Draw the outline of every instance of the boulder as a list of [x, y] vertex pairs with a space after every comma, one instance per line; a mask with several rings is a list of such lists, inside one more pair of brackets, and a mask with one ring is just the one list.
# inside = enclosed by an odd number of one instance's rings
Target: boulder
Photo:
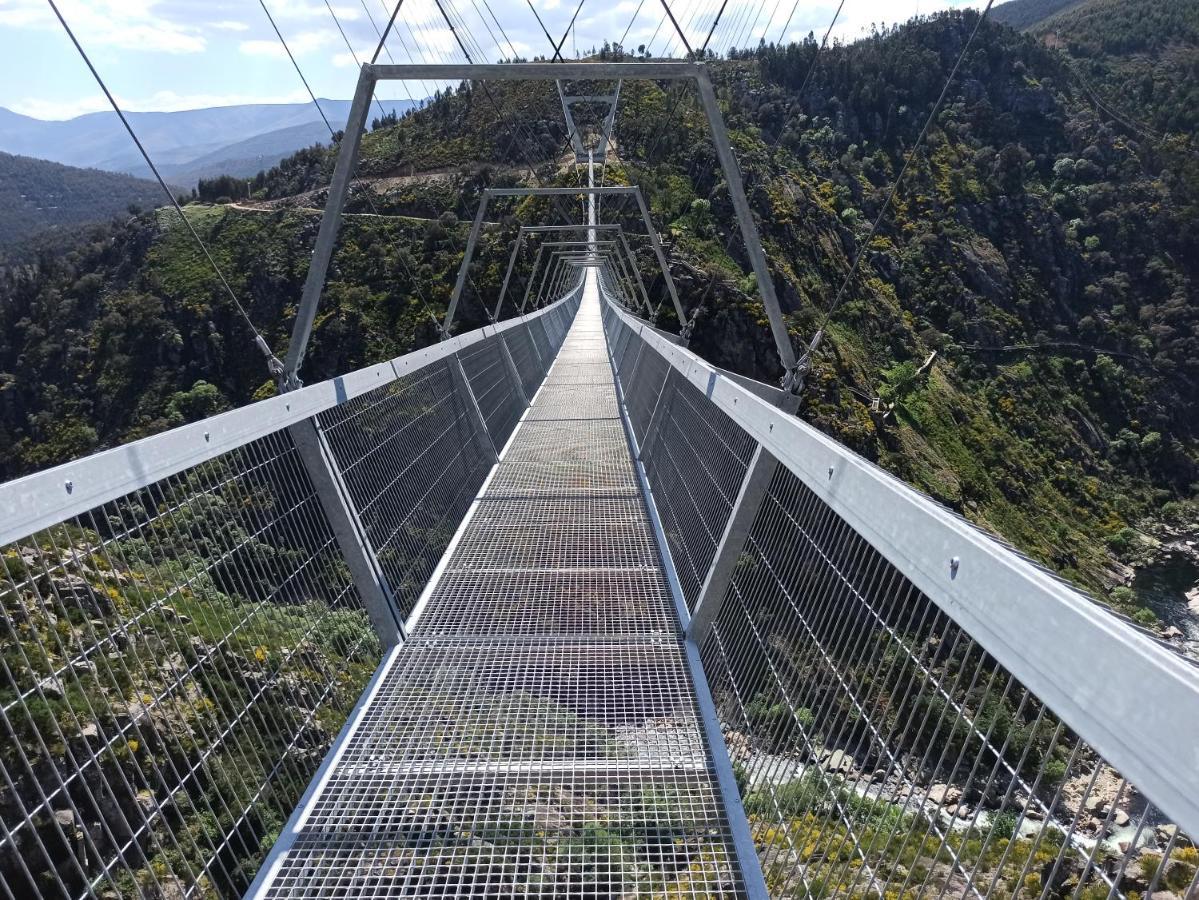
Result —
[[1113, 814], [1112, 819], [1113, 824], [1118, 827], [1123, 827], [1129, 825], [1130, 818], [1127, 812], [1121, 809], [1117, 809]]
[[930, 789], [927, 798], [929, 802], [939, 805], [949, 805], [956, 804], [961, 796], [961, 792], [958, 788], [945, 784], [934, 784]]
[[112, 600], [105, 594], [98, 591], [82, 576], [74, 574], [49, 577], [49, 588], [67, 606], [75, 605], [90, 616], [102, 616], [110, 614], [113, 610]]
[[43, 695], [49, 700], [60, 700], [64, 698], [65, 694], [65, 689], [63, 683], [57, 678], [51, 677], [42, 681], [39, 686]]
[[854, 758], [842, 750], [835, 750], [828, 754], [822, 761], [822, 766], [826, 771], [838, 773], [846, 773], [852, 770], [854, 766]]
[[73, 831], [75, 828], [75, 815], [73, 809], [58, 809], [53, 812], [54, 821], [65, 831]]
[[1163, 848], [1167, 845], [1173, 842], [1174, 847], [1185, 847], [1191, 845], [1184, 833], [1179, 830], [1178, 826], [1172, 823], [1157, 826], [1156, 831], [1156, 835]]

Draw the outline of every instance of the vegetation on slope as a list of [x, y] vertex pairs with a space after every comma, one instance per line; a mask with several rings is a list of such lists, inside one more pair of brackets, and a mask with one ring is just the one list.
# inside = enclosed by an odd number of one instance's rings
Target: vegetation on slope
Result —
[[155, 206], [162, 198], [160, 188], [151, 182], [126, 175], [90, 169], [82, 169], [27, 157], [0, 153], [0, 262], [24, 257], [23, 247], [34, 233], [47, 229], [72, 230], [83, 224], [105, 220], [127, 211], [129, 207]]
[[[1145, 115], [1158, 124], [1149, 136], [1100, 107], [1063, 53], [1002, 26], [986, 26], [873, 241], [865, 240], [975, 19], [967, 14], [937, 17], [826, 51], [813, 71], [816, 43], [758, 49], [712, 67], [796, 342], [827, 325], [803, 415], [856, 449], [1087, 586], [1105, 585], [1113, 557], [1136, 544], [1128, 528], [1147, 519], [1187, 521], [1199, 476], [1199, 313], [1192, 302], [1199, 259], [1199, 169], [1193, 132], [1174, 128], [1178, 96], [1155, 90]], [[188, 421], [274, 391], [247, 330], [173, 214], [162, 212], [91, 230], [71, 250], [4, 273], [0, 328], [0, 441], [7, 477]], [[366, 137], [361, 173], [376, 180], [355, 187], [303, 375], [311, 381], [433, 341], [431, 318], [443, 312], [480, 189], [529, 180], [527, 154], [553, 159], [566, 142], [553, 93], [542, 86], [496, 85], [489, 98], [469, 85]], [[702, 300], [693, 346], [716, 363], [770, 380], [779, 374], [760, 301], [733, 227], [729, 199], [702, 118], [691, 101], [650, 83], [623, 89], [618, 162], [605, 177], [644, 185], [688, 306]], [[195, 204], [187, 210], [274, 350], [284, 352], [332, 166], [330, 150], [314, 146], [253, 181], [253, 206]], [[70, 730], [125, 728], [131, 684], [104, 669], [81, 673], [9, 742], [13, 752], [60, 754], [86, 736]], [[495, 298], [515, 223], [545, 220], [548, 201], [495, 204], [471, 276], [459, 328], [484, 321], [480, 299]], [[199, 573], [203, 555], [163, 558], [133, 545], [115, 570], [69, 571], [98, 595], [123, 578], [153, 601], [179, 572]], [[92, 625], [66, 608], [5, 638], [5, 660], [21, 685], [62, 662], [28, 657], [37, 640], [81, 643]], [[367, 635], [360, 616], [344, 623], [348, 634], [299, 667], [297, 688], [329, 669], [347, 673], [342, 707], [374, 660], [345, 653]], [[131, 653], [152, 692], [173, 662], [162, 650], [179, 620], [148, 614]], [[215, 708], [235, 711], [243, 683], [270, 665], [247, 643], [209, 684]], [[0, 597], [12, 622], [28, 619], [39, 595], [19, 547], [6, 556], [11, 585]], [[282, 799], [273, 818], [254, 823], [230, 867], [228, 885], [243, 884], [287, 809]], [[206, 582], [202, 607], [218, 628], [253, 611], [253, 597]], [[278, 608], [269, 646], [285, 646], [325, 614], [313, 604]], [[844, 843], [819, 809], [803, 797], [789, 812], [807, 832], [812, 818], [830, 846]], [[841, 306], [824, 322], [837, 288], [862, 245], [866, 257]], [[879, 809], [879, 834], [921, 831], [924, 823]], [[952, 848], [1014, 877], [966, 832]], [[233, 764], [217, 754], [209, 789], [242, 801], [224, 777]], [[47, 540], [47, 552], [95, 545], [99, 531]], [[128, 774], [163, 756], [158, 746], [112, 763]], [[942, 862], [916, 835], [909, 871]], [[202, 847], [209, 823], [189, 807], [179, 809]], [[813, 855], [803, 862], [835, 878], [841, 862]], [[1001, 846], [1019, 860], [1036, 855], [1014, 835]], [[186, 718], [162, 723], [165, 744], [190, 727]], [[605, 203], [605, 214], [639, 230], [631, 211]], [[779, 837], [763, 817], [753, 822], [765, 847]], [[231, 184], [217, 179], [206, 197], [234, 199]], [[542, 171], [538, 180], [573, 184], [574, 173]], [[527, 135], [517, 142], [506, 123], [520, 114]], [[56, 733], [62, 746], [34, 748], [38, 735]], [[792, 866], [769, 875], [788, 890]], [[304, 781], [298, 775], [279, 790], [284, 799]], [[202, 618], [183, 601], [170, 614]], [[146, 874], [177, 860], [147, 859]], [[641, 245], [643, 272], [654, 268]]]
[[[1147, 141], [1097, 108], [1061, 53], [999, 25], [986, 24], [826, 332], [804, 415], [855, 448], [1066, 574], [1094, 588], [1110, 580], [1108, 544], [1146, 517], [1184, 516], [1196, 481], [1199, 349], [1193, 294], [1199, 181], [1193, 134], [1171, 132]], [[270, 386], [243, 329], [181, 231], [164, 218], [130, 224], [79, 250], [11, 278], [1, 358], [6, 403], [0, 415], [13, 473], [158, 429], [221, 404], [238, 404]], [[975, 19], [968, 13], [936, 17], [826, 50], [800, 96], [817, 44], [758, 48], [714, 69], [796, 342], [810, 339], [879, 210]], [[526, 157], [553, 158], [566, 143], [554, 94], [543, 85], [495, 84], [487, 96], [468, 85], [366, 136], [360, 172], [378, 181], [358, 187], [349, 211], [404, 215], [389, 223], [368, 215], [348, 217], [304, 374], [310, 381], [434, 338], [428, 313], [442, 309], [478, 191], [488, 183], [531, 182]], [[608, 166], [607, 179], [642, 183], [670, 247], [685, 298], [705, 297], [693, 344], [716, 363], [770, 380], [779, 374], [711, 145], [696, 106], [651, 83], [625, 85], [618, 142], [622, 164]], [[227, 206], [191, 210], [277, 353], [282, 351], [303, 275], [333, 157], [316, 146], [290, 158], [255, 181], [255, 197], [273, 207], [257, 213]], [[460, 327], [484, 320], [477, 298], [496, 296], [512, 231], [497, 225], [486, 230]], [[495, 222], [532, 221], [548, 202], [496, 205]], [[214, 385], [206, 406], [186, 399], [201, 381]], [[638, 231], [636, 217], [610, 203], [604, 209]], [[467, 157], [485, 161], [466, 170], [452, 166]]]
[[1082, 83], [1084, 92], [1131, 135], [1142, 140], [1160, 140], [1166, 131], [1193, 135], [1199, 127], [1199, 6], [1189, 0], [1087, 0], [1032, 25], [1031, 32], [1048, 46], [1063, 49], [1071, 60], [1074, 74]]

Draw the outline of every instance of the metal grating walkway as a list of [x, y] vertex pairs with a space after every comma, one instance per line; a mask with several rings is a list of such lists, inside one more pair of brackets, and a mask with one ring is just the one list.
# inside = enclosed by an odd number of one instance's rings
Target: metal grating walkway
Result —
[[735, 897], [744, 892], [661, 562], [625, 437], [601, 324], [598, 294], [592, 282], [553, 366], [427, 589], [411, 639], [388, 658], [344, 734], [332, 761], [318, 777], [270, 864], [259, 893], [270, 898], [501, 897]]

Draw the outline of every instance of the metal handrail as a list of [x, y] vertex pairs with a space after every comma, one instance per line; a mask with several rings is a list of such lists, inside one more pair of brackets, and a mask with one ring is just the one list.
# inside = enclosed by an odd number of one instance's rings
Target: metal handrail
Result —
[[[680, 377], [703, 393], [710, 402], [784, 466], [1109, 763], [1190, 834], [1199, 833], [1199, 668], [1099, 605], [1095, 601], [1003, 545], [932, 500], [803, 421], [774, 406], [694, 354], [667, 339], [607, 297], [607, 314], [632, 331]], [[1099, 667], [1120, 671], [1119, 679], [1097, 678]]]

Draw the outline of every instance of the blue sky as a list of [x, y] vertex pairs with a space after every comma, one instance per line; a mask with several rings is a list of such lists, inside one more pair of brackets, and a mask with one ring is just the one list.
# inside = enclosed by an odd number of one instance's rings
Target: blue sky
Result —
[[[308, 98], [257, 0], [57, 0], [63, 13], [122, 105], [131, 110], [174, 110], [254, 102], [303, 102]], [[108, 107], [44, 0], [0, 0], [0, 105], [39, 118], [66, 118]], [[352, 94], [357, 69], [331, 13], [331, 7], [359, 58], [370, 57], [393, 0], [265, 0], [318, 96], [345, 99]], [[550, 46], [526, 0], [473, 0], [441, 0], [452, 17], [460, 18], [471, 41], [472, 57], [493, 60], [516, 53], [527, 57], [550, 52]], [[681, 45], [664, 19], [661, 0], [586, 0], [564, 52], [569, 55], [628, 33], [626, 47], [648, 42], [654, 54], [679, 53]], [[744, 46], [764, 34], [769, 41], [825, 32], [836, 8], [836, 0], [754, 0], [729, 0], [714, 44]], [[387, 46], [395, 62], [463, 62], [463, 57], [433, 0], [404, 0], [398, 30]], [[834, 35], [845, 41], [868, 32], [872, 23], [894, 22], [952, 7], [978, 6], [973, 0], [847, 0]], [[695, 45], [702, 42], [721, 0], [671, 0], [671, 8]], [[566, 30], [578, 0], [531, 0], [556, 40]], [[431, 86], [389, 84], [381, 88], [382, 97], [422, 97]]]

